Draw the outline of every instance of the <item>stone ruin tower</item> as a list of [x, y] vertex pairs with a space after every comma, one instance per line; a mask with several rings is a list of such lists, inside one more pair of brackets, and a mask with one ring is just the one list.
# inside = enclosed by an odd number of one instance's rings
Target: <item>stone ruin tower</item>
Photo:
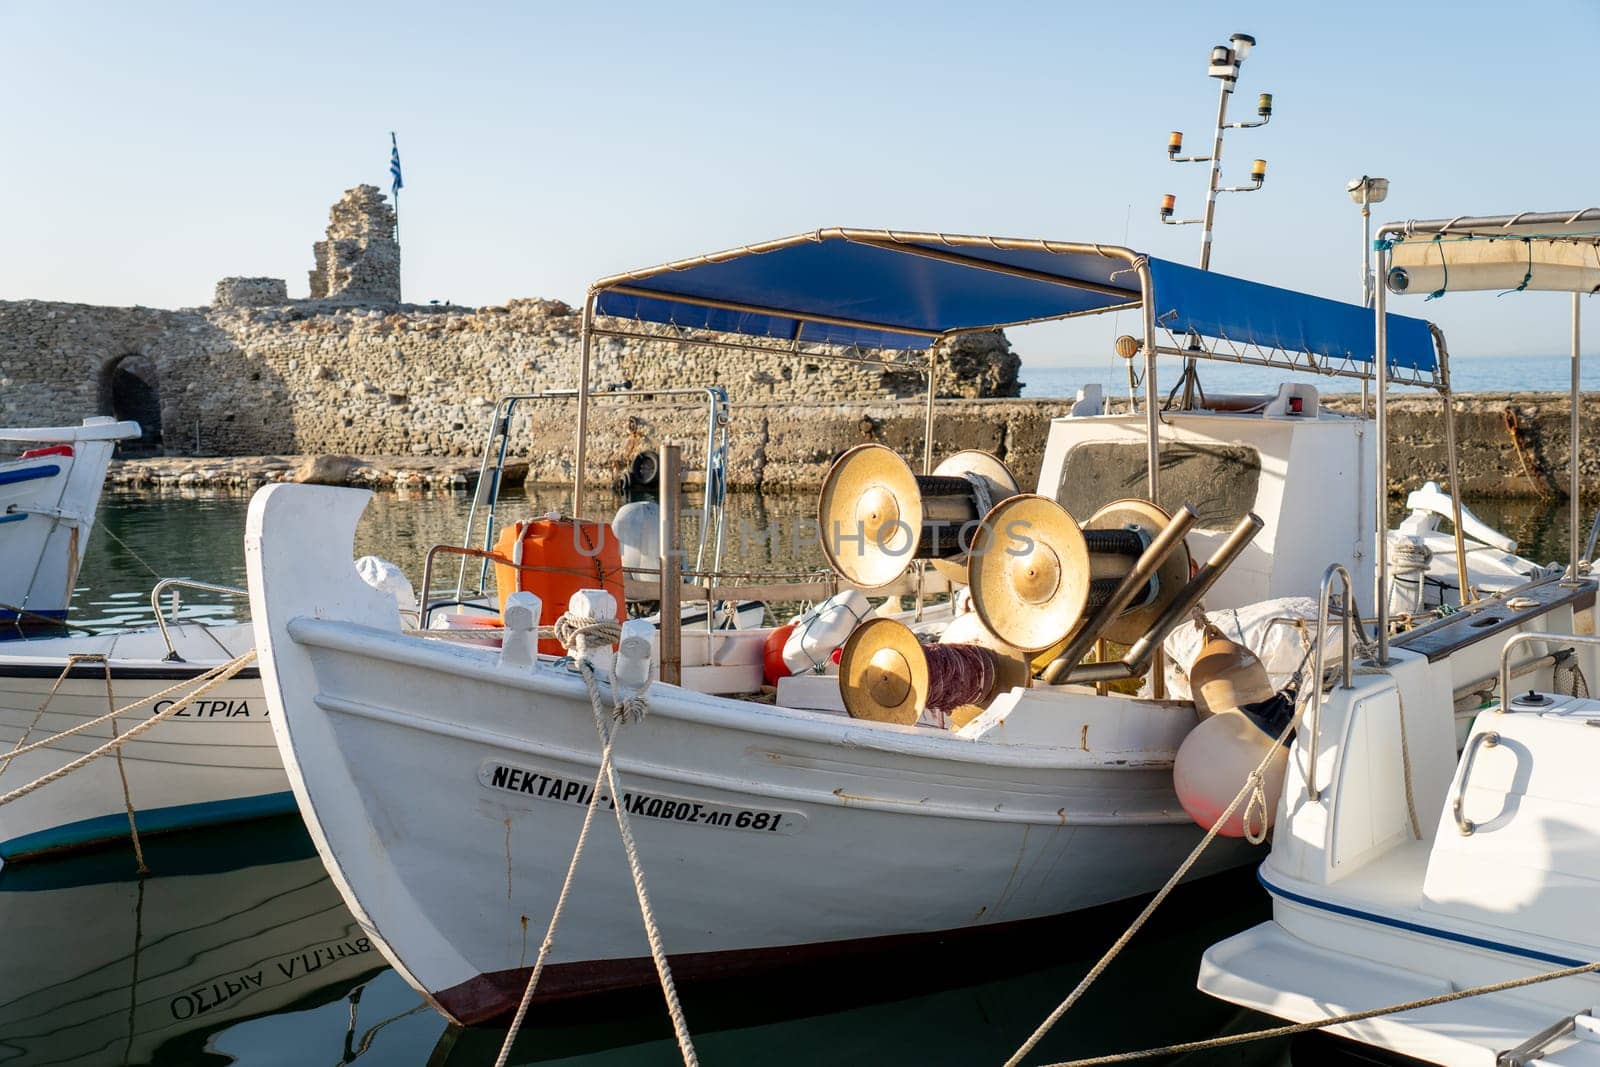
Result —
[[385, 195], [375, 186], [363, 184], [347, 191], [332, 207], [325, 240], [314, 243], [315, 268], [309, 272], [310, 298], [369, 303], [401, 303], [400, 251], [396, 236], [396, 216]]

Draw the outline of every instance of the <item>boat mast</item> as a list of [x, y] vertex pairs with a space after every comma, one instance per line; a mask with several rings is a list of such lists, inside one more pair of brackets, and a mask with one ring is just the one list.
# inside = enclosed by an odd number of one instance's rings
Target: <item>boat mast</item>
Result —
[[[1176, 200], [1175, 194], [1163, 194], [1160, 210], [1161, 223], [1169, 225], [1203, 224], [1199, 264], [1201, 270], [1209, 270], [1213, 239], [1217, 194], [1224, 192], [1246, 192], [1259, 190], [1264, 182], [1266, 167], [1265, 159], [1256, 159], [1252, 164], [1251, 184], [1232, 187], [1220, 187], [1224, 132], [1231, 128], [1245, 129], [1263, 126], [1270, 121], [1272, 110], [1272, 93], [1261, 93], [1257, 100], [1258, 120], [1228, 123], [1227, 118], [1228, 103], [1236, 85], [1241, 66], [1256, 43], [1253, 36], [1235, 32], [1227, 45], [1217, 45], [1211, 51], [1208, 75], [1219, 79], [1220, 85], [1213, 149], [1209, 156], [1181, 156], [1183, 137], [1181, 130], [1170, 133], [1168, 145], [1169, 160], [1180, 163], [1199, 162], [1211, 164], [1202, 218], [1173, 219]], [[1197, 377], [1196, 359], [1190, 356], [1186, 360], [1182, 378], [1184, 408], [1192, 408]]]

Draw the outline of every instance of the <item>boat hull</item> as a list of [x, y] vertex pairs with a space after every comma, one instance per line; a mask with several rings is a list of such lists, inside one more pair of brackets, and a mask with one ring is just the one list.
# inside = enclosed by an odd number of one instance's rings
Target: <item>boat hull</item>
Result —
[[[248, 667], [201, 699], [122, 747], [120, 761], [110, 753], [29, 794], [0, 807], [0, 857], [7, 862], [128, 837], [127, 804], [131, 801], [140, 833], [151, 833], [290, 812], [295, 806], [272, 735], [259, 675]], [[109, 709], [104, 668], [99, 662], [75, 665], [50, 697], [65, 662], [0, 658], [0, 754], [103, 715]], [[122, 734], [195, 687], [192, 681], [216, 663], [129, 666], [112, 662], [112, 700], [120, 707], [176, 686], [176, 693], [116, 720]], [[111, 739], [111, 724], [102, 724], [14, 759], [0, 771], [0, 792], [8, 792], [58, 768]]]

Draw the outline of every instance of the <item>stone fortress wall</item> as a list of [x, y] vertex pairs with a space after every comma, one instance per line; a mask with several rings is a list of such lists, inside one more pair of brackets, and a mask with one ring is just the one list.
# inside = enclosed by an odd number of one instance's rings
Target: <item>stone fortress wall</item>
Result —
[[[479, 450], [497, 396], [571, 387], [576, 386], [580, 314], [559, 300], [524, 299], [483, 308], [403, 304], [394, 212], [376, 186], [351, 188], [332, 208], [325, 238], [315, 244], [309, 299], [290, 299], [281, 278], [226, 278], [217, 283], [212, 305], [178, 310], [118, 308], [32, 300], [0, 301], [0, 426], [72, 423], [97, 412], [138, 419], [146, 428], [144, 451], [180, 455], [348, 453], [359, 455], [469, 455]], [[758, 355], [722, 348], [598, 337], [592, 369], [594, 389], [721, 384], [737, 404], [891, 400], [923, 393], [921, 373], [811, 358]], [[940, 395], [975, 397], [1016, 396], [1018, 360], [1002, 333], [966, 336], [941, 361]], [[570, 403], [549, 405], [543, 417], [570, 425]]]

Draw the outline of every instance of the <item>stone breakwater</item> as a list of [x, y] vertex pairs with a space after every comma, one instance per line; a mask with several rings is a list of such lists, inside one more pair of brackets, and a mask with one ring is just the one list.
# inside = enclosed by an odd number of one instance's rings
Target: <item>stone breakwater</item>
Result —
[[[776, 493], [814, 494], [827, 464], [844, 449], [873, 440], [911, 457], [921, 455], [924, 407], [911, 399], [829, 403], [737, 403], [732, 410], [730, 485]], [[1565, 494], [1569, 450], [1567, 397], [1557, 394], [1519, 393], [1456, 397], [1463, 489], [1469, 497], [1561, 498]], [[477, 484], [476, 457], [281, 456], [126, 459], [113, 464], [112, 485], [130, 488], [252, 488], [275, 480], [433, 491], [470, 490]], [[1067, 413], [1072, 402], [1050, 398], [942, 401], [936, 408], [936, 456], [972, 447], [997, 453], [1010, 465], [1024, 487], [1036, 485], [1050, 420]], [[684, 444], [687, 480], [699, 482], [705, 432], [705, 410], [664, 402], [596, 399], [591, 418], [591, 482], [610, 483], [638, 451], [672, 441]], [[1447, 475], [1441, 402], [1433, 396], [1406, 395], [1391, 399], [1390, 488], [1396, 495]], [[531, 406], [517, 416], [508, 481], [563, 485], [572, 478], [573, 417], [571, 401]], [[1580, 468], [1584, 495], [1600, 495], [1600, 454], [1587, 448], [1589, 430], [1580, 439]], [[1600, 395], [1584, 397], [1584, 426], [1600, 426]], [[1357, 400], [1352, 395], [1323, 398], [1331, 409], [1354, 410]]]
[[[480, 451], [485, 426], [499, 395], [573, 388], [577, 380], [580, 315], [560, 301], [518, 300], [499, 306], [470, 309], [405, 306], [357, 307], [322, 301], [301, 301], [285, 306], [218, 306], [173, 311], [28, 301], [0, 302], [0, 426], [70, 423], [95, 412], [134, 418], [146, 428], [146, 450], [196, 455], [341, 454], [382, 456], [471, 455]], [[742, 402], [794, 404], [825, 396], [860, 401], [917, 396], [925, 387], [920, 369], [840, 362], [807, 354], [776, 356], [670, 342], [666, 327], [636, 327], [645, 339], [598, 338], [593, 346], [592, 381], [596, 390], [721, 385]], [[1015, 394], [1017, 358], [1001, 333], [962, 337], [943, 354], [939, 384], [941, 395], [963, 397]], [[246, 288], [247, 280], [230, 280], [229, 292]]]

